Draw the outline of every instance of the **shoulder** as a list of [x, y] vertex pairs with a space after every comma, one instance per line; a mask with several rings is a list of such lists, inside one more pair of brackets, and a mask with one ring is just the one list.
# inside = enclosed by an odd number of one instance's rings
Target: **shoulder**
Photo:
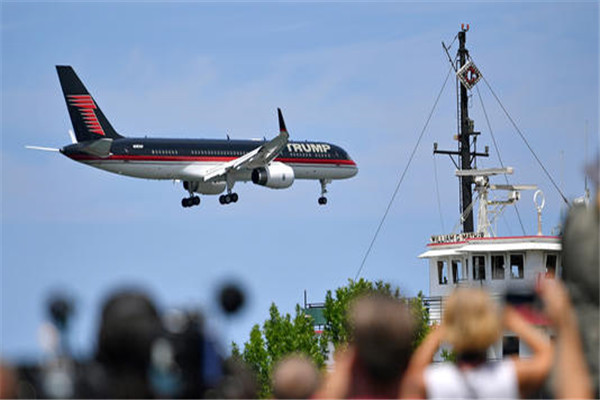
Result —
[[427, 367], [424, 372], [424, 382], [427, 388], [434, 386], [440, 386], [451, 385], [455, 383], [459, 374], [458, 368], [452, 363], [439, 363], [437, 364], [433, 364]]

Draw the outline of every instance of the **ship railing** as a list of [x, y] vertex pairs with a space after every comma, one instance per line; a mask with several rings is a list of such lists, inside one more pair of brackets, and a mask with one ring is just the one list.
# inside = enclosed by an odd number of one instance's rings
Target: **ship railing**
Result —
[[423, 305], [427, 310], [429, 314], [429, 320], [430, 324], [435, 324], [439, 325], [441, 323], [443, 314], [444, 304], [445, 299], [441, 296], [433, 296], [429, 297], [423, 297]]

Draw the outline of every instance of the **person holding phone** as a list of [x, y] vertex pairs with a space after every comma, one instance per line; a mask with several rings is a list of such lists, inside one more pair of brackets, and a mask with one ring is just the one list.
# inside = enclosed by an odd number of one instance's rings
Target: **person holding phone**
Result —
[[[407, 398], [516, 398], [529, 396], [542, 386], [552, 366], [552, 348], [548, 338], [529, 323], [511, 306], [505, 305], [501, 315], [488, 293], [480, 289], [459, 288], [448, 298], [443, 316], [442, 324], [431, 332], [415, 352], [410, 362], [401, 390], [400, 397]], [[512, 357], [499, 361], [487, 361], [487, 350], [500, 338], [503, 328], [514, 332], [528, 345], [533, 355], [529, 358]], [[430, 364], [442, 341], [449, 343], [456, 355], [456, 361], [434, 364]]]

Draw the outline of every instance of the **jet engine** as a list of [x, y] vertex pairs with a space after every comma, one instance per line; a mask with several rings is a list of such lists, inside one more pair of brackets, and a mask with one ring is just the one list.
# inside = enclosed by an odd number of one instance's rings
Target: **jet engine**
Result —
[[280, 189], [291, 187], [295, 177], [294, 172], [292, 168], [280, 162], [274, 162], [267, 166], [256, 168], [252, 171], [251, 178], [253, 183], [259, 185], [271, 188]]
[[221, 193], [225, 190], [226, 184], [225, 182], [200, 182], [194, 181], [192, 182], [188, 181], [184, 181], [183, 184], [184, 190], [188, 191], [191, 189], [192, 192], [211, 195], [212, 194], [217, 194]]

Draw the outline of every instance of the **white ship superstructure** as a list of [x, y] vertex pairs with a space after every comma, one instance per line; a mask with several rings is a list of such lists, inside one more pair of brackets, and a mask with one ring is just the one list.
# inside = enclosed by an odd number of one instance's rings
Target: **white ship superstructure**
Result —
[[[463, 28], [458, 35], [460, 46], [456, 59], [455, 69], [460, 85], [459, 107], [460, 133], [455, 137], [458, 142], [458, 151], [440, 150], [434, 143], [434, 153], [449, 155], [457, 168], [456, 175], [460, 181], [460, 201], [461, 207], [460, 226], [462, 232], [455, 231], [449, 234], [431, 236], [426, 251], [418, 256], [428, 260], [429, 280], [429, 297], [424, 300], [430, 312], [430, 323], [441, 323], [444, 300], [457, 287], [483, 287], [500, 301], [507, 290], [518, 290], [531, 293], [540, 279], [561, 277], [561, 241], [559, 236], [543, 235], [541, 221], [544, 204], [543, 193], [534, 185], [511, 185], [505, 180], [506, 184], [494, 184], [489, 181], [498, 175], [509, 175], [514, 173], [512, 168], [477, 169], [476, 158], [489, 156], [488, 148], [482, 153], [477, 152], [476, 143], [479, 132], [474, 132], [474, 122], [468, 118], [468, 91], [483, 77], [470, 58], [465, 46], [467, 30]], [[531, 196], [538, 213], [538, 232], [530, 235], [516, 236], [497, 236], [496, 222], [506, 207], [514, 205], [523, 194]], [[509, 354], [527, 355], [530, 351], [510, 332], [505, 332], [503, 337], [490, 351], [489, 358], [501, 358]], [[544, 321], [532, 313], [531, 321], [539, 325], [544, 325]]]

